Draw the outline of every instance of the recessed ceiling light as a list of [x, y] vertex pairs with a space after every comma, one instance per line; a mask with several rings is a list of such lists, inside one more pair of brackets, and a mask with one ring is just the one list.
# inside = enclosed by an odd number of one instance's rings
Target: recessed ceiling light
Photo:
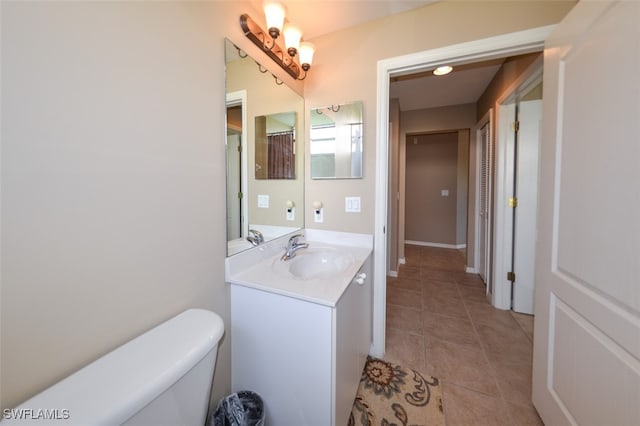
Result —
[[438, 76], [445, 75], [451, 72], [453, 68], [450, 66], [440, 66], [433, 71], [433, 74]]

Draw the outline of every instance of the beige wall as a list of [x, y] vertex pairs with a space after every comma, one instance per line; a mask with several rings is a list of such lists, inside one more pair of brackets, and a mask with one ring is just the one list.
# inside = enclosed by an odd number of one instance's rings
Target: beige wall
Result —
[[[406, 221], [405, 239], [412, 241], [452, 245], [456, 244], [457, 223], [458, 131], [447, 133], [438, 133], [408, 137], [406, 148]], [[448, 195], [442, 195], [442, 191], [447, 191]]]
[[[188, 308], [197, 306], [218, 312], [229, 327], [229, 292], [224, 281], [225, 235], [225, 118], [224, 37], [229, 36], [243, 49], [255, 55], [259, 53], [241, 33], [237, 18], [243, 12], [257, 13], [242, 2], [102, 2], [2, 2], [2, 241], [0, 407], [11, 407], [155, 325]], [[227, 331], [220, 347], [213, 392], [214, 400], [230, 391], [230, 337]]]
[[530, 66], [543, 54], [539, 52], [509, 58], [505, 61], [485, 90], [477, 102], [477, 119], [480, 120], [487, 112], [491, 108], [495, 107], [495, 103], [505, 92], [519, 77]]
[[[473, 203], [466, 204], [467, 196], [465, 190], [469, 192], [469, 199], [474, 200], [475, 195], [474, 191], [475, 183], [474, 174], [469, 174], [467, 164], [463, 157], [470, 158], [470, 154], [474, 154], [475, 132], [467, 131], [476, 125], [476, 104], [466, 104], [401, 112], [401, 145], [405, 144], [407, 140], [407, 135], [414, 134], [439, 132], [455, 130], [461, 130], [459, 144], [464, 144], [459, 149], [458, 186], [459, 193], [457, 203], [457, 219], [455, 245], [465, 244], [464, 237], [467, 237], [467, 266], [473, 257], [473, 247], [475, 240], [473, 233], [467, 234], [468, 219], [473, 217]], [[405, 239], [411, 239], [405, 236], [401, 227], [398, 234], [400, 257], [404, 257], [404, 249], [402, 245]], [[401, 215], [407, 215], [408, 211], [404, 208], [408, 197], [402, 190], [400, 205]], [[404, 171], [405, 154], [400, 157], [401, 164], [400, 169]], [[407, 186], [401, 173], [401, 188]], [[463, 211], [466, 205], [467, 210], [466, 215]]]
[[[408, 136], [405, 149], [406, 163], [404, 167], [406, 171], [406, 191], [401, 197], [405, 202], [405, 240], [463, 246], [467, 244], [467, 207], [469, 175], [469, 129], [462, 129], [451, 133], [440, 134], [414, 135]], [[449, 196], [444, 198], [441, 194], [442, 189], [449, 189]]]
[[[305, 99], [308, 107], [360, 100], [364, 101], [365, 123], [364, 178], [359, 180], [313, 181], [306, 177], [306, 222], [308, 226], [347, 231], [372, 233], [374, 229], [376, 122], [377, 61], [383, 59], [531, 28], [558, 23], [576, 2], [521, 1], [505, 2], [482, 1], [470, 2], [443, 1], [433, 4], [411, 12], [399, 14], [313, 39], [317, 50], [313, 66], [305, 83]], [[362, 198], [362, 214], [344, 213], [344, 196], [359, 194]], [[324, 224], [313, 224], [310, 205], [313, 200], [322, 200], [325, 206]]]

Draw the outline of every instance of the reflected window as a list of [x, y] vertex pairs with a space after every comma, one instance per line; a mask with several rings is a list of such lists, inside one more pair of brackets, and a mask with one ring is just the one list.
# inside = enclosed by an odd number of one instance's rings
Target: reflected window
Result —
[[363, 135], [362, 102], [357, 102], [350, 104], [315, 108], [311, 109], [310, 147], [311, 179], [336, 178], [362, 178]]

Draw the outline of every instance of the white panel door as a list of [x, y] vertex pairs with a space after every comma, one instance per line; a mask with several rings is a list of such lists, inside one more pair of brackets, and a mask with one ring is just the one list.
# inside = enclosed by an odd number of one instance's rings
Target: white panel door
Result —
[[536, 255], [536, 290], [533, 383], [533, 401], [546, 425], [638, 425], [640, 415], [640, 141], [640, 2], [579, 2], [556, 29], [546, 44], [544, 68], [543, 133], [541, 152], [539, 238]]
[[516, 192], [518, 204], [515, 212], [514, 225], [513, 270], [516, 274], [516, 278], [513, 288], [513, 302], [512, 307], [514, 311], [532, 315], [534, 311], [535, 265], [536, 222], [537, 212], [539, 161], [540, 127], [542, 112], [542, 100], [532, 100], [518, 102], [518, 119], [519, 125], [517, 146], [516, 171]]

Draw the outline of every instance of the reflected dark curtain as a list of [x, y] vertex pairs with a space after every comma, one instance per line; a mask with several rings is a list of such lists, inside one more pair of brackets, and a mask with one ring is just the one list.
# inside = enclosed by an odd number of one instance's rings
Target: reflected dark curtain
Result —
[[295, 179], [295, 164], [294, 141], [294, 132], [287, 132], [272, 134], [268, 134], [268, 179]]

